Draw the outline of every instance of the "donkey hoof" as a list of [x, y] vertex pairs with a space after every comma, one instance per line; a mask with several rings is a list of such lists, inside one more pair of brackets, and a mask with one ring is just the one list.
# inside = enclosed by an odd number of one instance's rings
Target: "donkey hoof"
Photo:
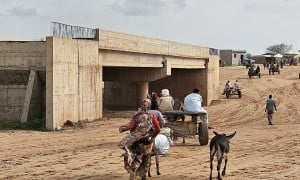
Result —
[[222, 171], [222, 176], [225, 176], [226, 172], [225, 174], [225, 171]]

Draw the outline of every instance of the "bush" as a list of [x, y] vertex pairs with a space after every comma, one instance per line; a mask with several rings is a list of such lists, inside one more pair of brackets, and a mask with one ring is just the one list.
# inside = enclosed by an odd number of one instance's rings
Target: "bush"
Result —
[[35, 130], [46, 131], [46, 123], [45, 119], [35, 119], [33, 120], [29, 120], [26, 122], [22, 122], [19, 120], [0, 120], [0, 130]]

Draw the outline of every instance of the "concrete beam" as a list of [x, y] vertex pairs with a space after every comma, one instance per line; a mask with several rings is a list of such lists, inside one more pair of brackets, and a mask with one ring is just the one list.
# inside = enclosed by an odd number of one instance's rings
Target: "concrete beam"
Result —
[[128, 62], [103, 62], [103, 67], [141, 67], [162, 68], [163, 66], [163, 64], [161, 63], [142, 63], [138, 64], [133, 62], [134, 63]]
[[116, 32], [100, 29], [98, 29], [99, 32], [97, 33], [99, 41], [99, 48], [101, 49], [114, 50], [122, 52], [132, 52], [146, 54], [151, 54], [173, 56], [181, 57], [196, 58], [205, 58], [209, 56], [209, 47], [204, 47], [198, 46], [177, 42], [158, 39], [128, 34]]
[[29, 72], [29, 70], [44, 71], [46, 70], [46, 67], [39, 67], [33, 66], [29, 67], [19, 66], [7, 67], [9, 66], [0, 66], [0, 70], [2, 71], [3, 70], [20, 70], [24, 71], [28, 70]]
[[22, 115], [21, 120], [21, 122], [27, 122], [31, 100], [33, 89], [34, 84], [36, 77], [36, 72], [35, 70], [31, 70], [29, 77], [26, 93], [24, 103]]
[[106, 81], [117, 81], [136, 82], [141, 81], [145, 82], [149, 82], [164, 78], [168, 76], [167, 72], [167, 68], [130, 68], [132, 67], [123, 68], [119, 67], [115, 68], [112, 67], [108, 68], [103, 67], [103, 80]]

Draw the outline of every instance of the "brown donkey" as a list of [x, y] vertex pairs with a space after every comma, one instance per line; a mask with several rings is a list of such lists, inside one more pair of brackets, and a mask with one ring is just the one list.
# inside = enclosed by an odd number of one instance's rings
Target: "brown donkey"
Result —
[[218, 162], [217, 166], [218, 176], [218, 180], [222, 180], [222, 178], [220, 174], [220, 170], [223, 157], [225, 159], [225, 163], [224, 168], [222, 172], [222, 176], [224, 176], [226, 172], [226, 167], [228, 160], [227, 155], [229, 152], [230, 148], [229, 146], [230, 140], [236, 133], [236, 131], [230, 135], [227, 136], [226, 134], [219, 134], [216, 132], [214, 132], [215, 136], [211, 139], [210, 144], [210, 180], [212, 179], [213, 161], [215, 154], [217, 154], [217, 162]]

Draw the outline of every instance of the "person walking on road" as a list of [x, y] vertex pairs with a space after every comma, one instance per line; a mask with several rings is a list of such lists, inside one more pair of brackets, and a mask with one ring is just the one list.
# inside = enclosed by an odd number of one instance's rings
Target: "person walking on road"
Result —
[[265, 112], [267, 112], [268, 119], [269, 125], [272, 125], [272, 117], [275, 109], [277, 112], [276, 104], [274, 99], [272, 99], [272, 95], [269, 95], [269, 99], [266, 101], [266, 105]]

